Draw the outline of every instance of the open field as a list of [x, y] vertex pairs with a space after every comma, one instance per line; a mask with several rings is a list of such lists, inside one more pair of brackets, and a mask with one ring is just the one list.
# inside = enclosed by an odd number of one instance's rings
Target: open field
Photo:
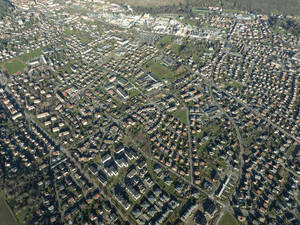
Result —
[[167, 46], [173, 42], [174, 38], [173, 36], [168, 35], [163, 37], [157, 42], [157, 47], [161, 48]]
[[224, 214], [220, 221], [218, 225], [238, 225], [238, 223], [234, 217], [229, 213], [225, 213], [227, 214]]
[[161, 80], [165, 79], [168, 80], [173, 80], [175, 77], [173, 72], [165, 66], [159, 63], [152, 60], [145, 64], [145, 69], [150, 72], [152, 72], [155, 76]]
[[81, 42], [86, 44], [89, 43], [90, 39], [90, 38], [89, 34], [85, 31], [81, 30], [77, 30], [73, 29], [74, 30], [66, 29], [64, 33], [64, 35], [68, 37], [69, 36], [75, 35], [79, 38]]
[[17, 59], [15, 59], [11, 61], [4, 64], [4, 66], [8, 73], [11, 75], [21, 71], [25, 69], [25, 65]]
[[187, 115], [187, 113], [185, 109], [183, 108], [178, 110], [174, 113], [174, 117], [178, 118], [182, 123], [187, 124], [187, 118], [188, 120]]
[[42, 55], [42, 51], [41, 49], [37, 49], [29, 53], [26, 53], [20, 56], [19, 58], [23, 61], [25, 62], [33, 58], [38, 57]]
[[7, 204], [6, 204], [5, 200], [1, 197], [0, 198], [0, 225], [16, 225], [14, 218], [11, 214]]

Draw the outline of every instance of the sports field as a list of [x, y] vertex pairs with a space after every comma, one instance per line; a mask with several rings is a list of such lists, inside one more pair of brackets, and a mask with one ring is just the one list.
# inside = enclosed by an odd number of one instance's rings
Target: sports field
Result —
[[4, 66], [8, 73], [11, 75], [21, 71], [25, 69], [25, 65], [17, 59], [15, 59], [11, 61], [4, 64]]

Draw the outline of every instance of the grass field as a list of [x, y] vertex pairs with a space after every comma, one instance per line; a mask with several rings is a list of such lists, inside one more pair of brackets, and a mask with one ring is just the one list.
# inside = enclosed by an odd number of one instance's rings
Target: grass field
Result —
[[10, 62], [4, 64], [4, 66], [9, 74], [11, 75], [16, 73], [25, 69], [25, 65], [18, 60], [16, 59], [15, 59]]
[[83, 43], [86, 44], [90, 42], [91, 41], [91, 37], [90, 37], [89, 33], [83, 30], [74, 30], [66, 29], [64, 33], [66, 37], [74, 35], [78, 37], [77, 38]]
[[221, 218], [221, 219], [218, 225], [238, 225], [238, 222], [236, 220], [231, 214], [227, 213]]
[[193, 13], [205, 14], [209, 13], [209, 9], [207, 8], [205, 8], [193, 7], [192, 10]]
[[10, 211], [10, 208], [9, 210], [8, 206], [5, 201], [4, 198], [3, 199], [1, 195], [0, 200], [0, 225], [16, 225], [16, 222]]
[[173, 80], [175, 77], [173, 72], [165, 66], [159, 63], [152, 60], [148, 62], [147, 62], [144, 67], [146, 67], [144, 68], [150, 72], [152, 72], [155, 76], [161, 80], [165, 79], [168, 80]]
[[138, 96], [140, 94], [139, 90], [135, 89], [129, 91], [129, 96], [131, 97]]
[[178, 118], [182, 123], [187, 124], [188, 119], [187, 117], [187, 113], [185, 109], [183, 108], [178, 110], [174, 113], [174, 117]]

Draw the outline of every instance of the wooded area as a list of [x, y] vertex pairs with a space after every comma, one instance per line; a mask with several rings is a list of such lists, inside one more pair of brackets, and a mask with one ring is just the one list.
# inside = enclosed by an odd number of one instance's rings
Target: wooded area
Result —
[[292, 33], [294, 35], [299, 36], [300, 34], [300, 25], [297, 21], [287, 18], [270, 17], [269, 20], [269, 22], [272, 28], [276, 30], [279, 28], [281, 28], [287, 31], [288, 32]]
[[119, 3], [128, 4], [140, 11], [143, 11], [151, 13], [166, 13], [186, 11], [187, 9], [191, 9], [193, 7], [201, 7], [218, 6], [227, 9], [234, 9], [252, 11], [252, 12], [269, 14], [271, 13], [287, 15], [299, 15], [300, 9], [300, 0], [263, 0], [265, 1], [257, 0], [171, 0], [167, 1], [155, 0], [113, 0], [114, 2]]
[[0, 19], [3, 18], [4, 15], [10, 11], [13, 7], [13, 5], [7, 0], [0, 0]]

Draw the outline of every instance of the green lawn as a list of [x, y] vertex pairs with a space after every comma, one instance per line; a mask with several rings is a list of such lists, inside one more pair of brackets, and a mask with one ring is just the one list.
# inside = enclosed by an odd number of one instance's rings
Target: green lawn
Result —
[[70, 36], [76, 33], [75, 31], [67, 28], [67, 29], [64, 30], [64, 35], [66, 36]]
[[147, 71], [152, 72], [155, 76], [161, 80], [165, 79], [168, 80], [173, 80], [175, 77], [173, 72], [165, 66], [159, 63], [152, 60], [148, 62], [147, 62], [144, 66]]
[[234, 217], [229, 213], [225, 213], [227, 214], [224, 214], [220, 221], [218, 225], [238, 225], [238, 223]]
[[136, 89], [133, 89], [129, 91], [129, 96], [131, 97], [138, 96], [140, 93], [140, 91]]
[[16, 73], [25, 69], [25, 65], [18, 60], [16, 59], [15, 59], [10, 62], [4, 64], [4, 66], [9, 74], [11, 75]]
[[87, 32], [83, 31], [82, 31], [77, 35], [80, 40], [83, 44], [87, 44], [91, 41], [91, 37], [90, 36]]
[[22, 55], [19, 57], [22, 61], [27, 62], [27, 61], [36, 57], [38, 57], [42, 55], [42, 51], [41, 49], [38, 49], [34, 50], [32, 52], [26, 53]]
[[236, 81], [229, 81], [231, 82], [226, 82], [225, 86], [226, 85], [225, 89], [226, 88], [230, 86], [234, 88], [239, 90], [240, 92], [243, 86], [242, 84]]
[[186, 110], [183, 108], [178, 110], [174, 113], [174, 117], [178, 118], [182, 123], [187, 124], [188, 121], [187, 114]]
[[178, 15], [177, 20], [185, 24], [190, 24], [188, 25], [196, 26], [196, 24], [197, 24], [195, 20], [192, 20], [186, 16], [183, 16], [182, 20], [181, 18], [180, 20], [181, 16], [179, 16]]

